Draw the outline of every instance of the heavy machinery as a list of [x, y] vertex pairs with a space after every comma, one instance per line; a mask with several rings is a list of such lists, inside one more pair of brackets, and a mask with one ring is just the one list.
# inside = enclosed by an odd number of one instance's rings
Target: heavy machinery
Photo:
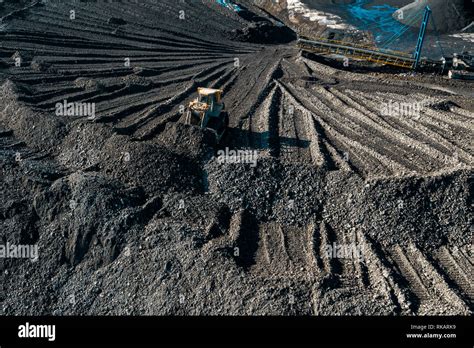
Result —
[[185, 123], [189, 125], [197, 126], [204, 129], [208, 129], [215, 133], [217, 143], [219, 143], [223, 136], [229, 124], [229, 118], [227, 113], [225, 110], [225, 105], [222, 101], [222, 97], [223, 91], [219, 89], [204, 88], [200, 87], [198, 89], [198, 98], [191, 102], [188, 107], [186, 114]]

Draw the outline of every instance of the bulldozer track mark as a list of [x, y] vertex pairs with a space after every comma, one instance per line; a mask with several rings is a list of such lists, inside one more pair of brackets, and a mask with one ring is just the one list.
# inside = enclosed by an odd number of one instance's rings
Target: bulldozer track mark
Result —
[[380, 295], [384, 301], [393, 304], [395, 313], [404, 314], [412, 314], [414, 309], [412, 302], [415, 295], [410, 288], [406, 286], [394, 270], [393, 264], [387, 258], [386, 253], [381, 246], [359, 231], [358, 240], [362, 245], [364, 256], [364, 263], [368, 271], [368, 285], [370, 289]]
[[333, 236], [328, 236], [328, 231], [323, 225], [319, 225], [315, 222], [300, 227], [284, 225], [272, 222], [260, 224], [258, 229], [259, 241], [256, 253], [255, 264], [251, 267], [251, 272], [260, 276], [264, 276], [269, 279], [299, 279], [306, 282], [334, 273], [337, 266], [337, 261], [328, 257], [327, 250], [327, 246], [328, 240], [332, 240]]
[[282, 93], [282, 99], [279, 112], [279, 135], [281, 160], [288, 162], [296, 162], [305, 164], [312, 161], [311, 147], [312, 143], [309, 134], [310, 130], [307, 123], [307, 114], [304, 113], [293, 104], [293, 99], [289, 94], [283, 83], [276, 81]]
[[418, 273], [406, 255], [403, 249], [397, 244], [391, 251], [390, 255], [398, 267], [403, 277], [408, 281], [410, 288], [414, 293], [418, 299], [419, 303], [417, 303], [418, 307], [420, 306], [420, 302], [427, 301], [430, 297], [428, 290], [421, 279]]
[[33, 149], [29, 148], [25, 142], [17, 139], [14, 134], [12, 130], [0, 127], [0, 150], [10, 154], [17, 162], [28, 160], [29, 161], [38, 161], [48, 159], [51, 157], [51, 153], [47, 150], [43, 150]]
[[[363, 268], [361, 264], [362, 261], [355, 252], [350, 255], [345, 255], [341, 258], [336, 252], [335, 259], [338, 265], [336, 268], [339, 282], [338, 286], [342, 288], [365, 288], [367, 276], [365, 268]], [[346, 248], [348, 246], [358, 246], [355, 234], [353, 232], [345, 231], [334, 231], [335, 238], [333, 242], [333, 247], [337, 246]], [[333, 258], [334, 256], [334, 250], [333, 252]]]
[[323, 242], [321, 237], [321, 233], [318, 226], [317, 222], [313, 222], [308, 225], [307, 230], [307, 242], [305, 243], [306, 249], [307, 260], [307, 264], [311, 273], [315, 273], [321, 275], [324, 271], [325, 273], [323, 257], [321, 253], [321, 247]]
[[[272, 65], [271, 62], [266, 62], [261, 70], [260, 68], [257, 77], [252, 76], [253, 84], [250, 86], [245, 87], [246, 93], [240, 96], [239, 102], [233, 105], [232, 104], [231, 113], [235, 113], [235, 111], [244, 101], [249, 99], [249, 96], [257, 85], [261, 85], [262, 87], [256, 97], [251, 99], [250, 107], [237, 112], [235, 118], [239, 117], [239, 126], [241, 129], [244, 122], [249, 121], [247, 129], [258, 129], [258, 126], [254, 126], [253, 124], [256, 120], [253, 120], [254, 115], [270, 93], [273, 87], [273, 82], [280, 69], [280, 63], [278, 62]], [[263, 80], [259, 77], [266, 72], [265, 77]]]
[[[373, 140], [374, 148], [378, 148], [381, 153], [387, 153], [387, 155], [399, 164], [414, 171], [421, 169], [418, 167], [413, 167], [412, 162], [402, 157], [398, 156], [398, 150], [403, 150], [402, 144], [411, 142], [418, 149], [433, 157], [443, 157], [443, 154], [424, 143], [412, 139], [392, 126], [386, 127], [379, 124], [366, 115], [354, 110], [347, 106], [345, 102], [334, 94], [322, 88], [319, 90], [336, 108], [344, 111], [344, 113], [355, 125], [359, 126], [377, 136], [372, 138]], [[379, 140], [384, 139], [383, 143]], [[387, 147], [389, 143], [391, 146]], [[334, 98], [330, 96], [336, 96]]]
[[[423, 157], [429, 156], [430, 161], [435, 161], [438, 165], [442, 165], [446, 163], [447, 159], [454, 151], [459, 152], [460, 157], [462, 157], [466, 163], [472, 163], [472, 157], [469, 153], [452, 142], [446, 139], [443, 135], [450, 127], [442, 131], [431, 128], [425, 124], [433, 126], [440, 123], [434, 120], [442, 121], [435, 111], [425, 107], [421, 110], [421, 114], [417, 118], [405, 116], [406, 117], [385, 117], [386, 123], [398, 129], [412, 139], [422, 139], [419, 141], [406, 144], [415, 144], [403, 152], [413, 153], [414, 149], [418, 152], [417, 161], [423, 163]], [[358, 97], [364, 100], [368, 107], [375, 108], [377, 104], [371, 100], [360, 95]], [[439, 152], [427, 151], [418, 146], [420, 143], [428, 145]], [[428, 162], [421, 166], [419, 170], [428, 167], [430, 163]], [[469, 129], [469, 126], [464, 125], [462, 129]], [[401, 99], [400, 102], [408, 102]]]
[[[236, 143], [232, 145], [239, 147], [261, 148], [262, 143], [262, 135], [260, 131], [262, 122], [258, 112], [262, 107], [271, 94], [274, 87], [273, 81], [279, 69], [279, 62], [268, 68], [271, 64], [267, 62], [265, 66], [259, 71], [259, 76], [266, 72], [263, 85], [258, 79], [253, 78], [254, 86], [258, 84], [262, 86], [262, 87], [256, 98], [251, 98], [248, 104], [250, 107], [235, 113], [236, 108], [240, 106], [243, 101], [247, 99], [251, 92], [251, 90], [246, 87], [246, 94], [240, 97], [239, 101], [228, 109], [231, 116], [230, 126], [234, 125], [239, 129], [247, 132], [247, 136], [240, 139], [235, 139]], [[233, 95], [227, 95], [227, 98], [231, 98]], [[239, 88], [238, 84], [235, 88]]]
[[[216, 80], [213, 84], [217, 84], [222, 81], [222, 78], [227, 79], [231, 74], [221, 74], [226, 71], [225, 67], [215, 71], [210, 71], [206, 74], [200, 75], [200, 79], [195, 80], [183, 90], [165, 102], [153, 108], [127, 126], [119, 128], [120, 130], [125, 132], [128, 134], [136, 133], [138, 129], [151, 123], [153, 124], [144, 131], [141, 131], [136, 134], [139, 139], [144, 140], [148, 140], [159, 133], [163, 128], [164, 123], [171, 121], [175, 122], [179, 120], [180, 116], [177, 109], [174, 113], [172, 110], [176, 104], [186, 101], [198, 86], [209, 84], [211, 81]], [[171, 112], [171, 116], [159, 118], [156, 117]]]
[[[413, 120], [415, 116], [405, 115], [394, 117], [381, 115], [381, 109], [380, 105], [384, 105], [382, 101], [375, 103], [361, 95], [357, 95], [357, 98], [363, 100], [367, 107], [373, 110], [371, 118], [376, 122], [389, 129], [395, 129], [406, 136], [406, 142], [402, 139], [393, 144], [397, 146], [401, 153], [408, 154], [405, 156], [410, 156], [410, 160], [416, 159], [417, 166], [413, 168], [421, 172], [424, 168], [430, 167], [432, 161], [441, 166], [444, 162], [440, 160], [443, 158], [445, 149], [439, 147], [439, 143], [434, 149], [440, 152], [427, 151], [419, 147], [419, 144], [427, 144], [432, 148], [432, 137], [437, 135], [424, 128], [419, 120]], [[354, 91], [346, 91], [352, 95]], [[376, 109], [378, 104], [378, 111]], [[423, 128], [419, 130], [416, 128]]]
[[257, 252], [257, 262], [256, 267], [266, 269], [270, 274], [278, 274], [279, 271], [288, 269], [289, 265], [289, 261], [285, 246], [285, 237], [279, 225], [277, 224], [265, 224], [259, 226], [259, 233], [261, 237], [259, 246]]
[[268, 149], [271, 155], [275, 157], [278, 157], [280, 153], [279, 135], [279, 121], [281, 118], [281, 108], [282, 96], [281, 91], [276, 84], [270, 93], [263, 103], [261, 108], [262, 110], [259, 115], [260, 121], [260, 127], [258, 128], [256, 133], [261, 134], [260, 139], [260, 144], [253, 147]]
[[336, 169], [348, 172], [354, 172], [360, 175], [359, 171], [351, 165], [348, 153], [341, 155], [332, 144], [328, 140], [326, 136], [323, 142], [325, 146], [328, 152], [328, 170]]
[[[235, 110], [239, 109], [242, 104], [248, 99], [252, 92], [259, 83], [258, 79], [266, 70], [271, 62], [264, 62], [264, 56], [258, 58], [258, 61], [255, 63], [248, 63], [244, 65], [245, 70], [242, 71], [241, 77], [244, 82], [244, 86], [241, 86], [245, 92], [245, 94], [242, 94], [242, 90], [238, 91], [240, 94], [240, 98], [232, 105], [232, 109]], [[255, 75], [253, 76], [246, 76], [249, 72], [250, 64], [254, 64], [257, 68], [256, 74], [258, 77], [257, 79]], [[263, 87], [264, 86], [268, 85], [272, 80], [267, 74], [267, 78], [265, 80], [266, 83], [262, 83]], [[247, 118], [248, 116], [243, 112], [238, 118]], [[257, 102], [261, 99], [260, 95], [264, 92], [260, 91], [260, 93], [257, 97]], [[256, 106], [252, 104], [250, 110], [255, 110]], [[249, 80], [252, 81], [249, 86]], [[248, 77], [248, 79], [244, 79], [244, 77]], [[232, 91], [230, 93], [232, 96]]]
[[468, 245], [467, 247], [463, 248], [459, 248], [457, 253], [456, 254], [456, 259], [459, 265], [464, 271], [464, 272], [468, 274], [472, 271], [472, 267], [474, 267], [472, 256], [469, 254], [472, 254], [472, 248]]
[[434, 296], [444, 301], [460, 313], [465, 315], [472, 314], [470, 308], [461, 297], [447, 284], [446, 280], [441, 273], [439, 273], [433, 264], [432, 258], [425, 257], [421, 251], [413, 244], [411, 244], [407, 247], [409, 251], [418, 262], [422, 269], [422, 274], [432, 290]]
[[334, 148], [327, 142], [321, 134], [323, 131], [314, 118], [311, 113], [306, 113], [306, 118], [307, 128], [310, 135], [311, 142], [310, 146], [311, 156], [315, 165], [319, 167], [326, 167], [329, 171], [336, 168], [336, 163], [341, 163], [340, 159], [335, 159], [336, 154], [335, 151], [330, 151]]
[[[325, 131], [326, 135], [331, 139], [332, 143], [336, 143], [343, 144], [345, 149], [355, 148], [360, 152], [364, 153], [363, 159], [368, 165], [367, 159], [372, 158], [373, 167], [372, 171], [376, 173], [380, 171], [380, 167], [383, 166], [383, 171], [391, 171], [407, 172], [408, 170], [399, 164], [391, 160], [387, 157], [367, 146], [363, 143], [367, 140], [362, 137], [358, 137], [359, 140], [355, 140], [349, 137], [355, 130], [348, 125], [339, 123], [333, 126], [328, 123], [340, 118], [339, 114], [335, 113], [332, 109], [323, 103], [319, 99], [315, 99], [314, 95], [310, 94], [306, 91], [302, 90], [300, 93], [302, 97], [307, 96], [307, 97], [304, 101], [300, 98], [296, 98], [294, 93], [292, 93], [298, 104], [311, 113], [316, 120]], [[336, 130], [336, 126], [341, 130]], [[349, 136], [344, 136], [345, 132]]]
[[241, 72], [241, 70], [239, 69], [234, 69], [230, 78], [222, 84], [221, 89], [222, 89], [224, 94], [227, 94], [228, 91], [230, 91], [236, 82], [238, 77]]
[[[303, 119], [299, 122], [304, 125], [304, 131], [306, 135], [308, 144], [309, 152], [311, 160], [316, 166], [328, 168], [330, 170], [335, 167], [333, 159], [325, 146], [327, 142], [322, 128], [313, 117], [312, 111], [307, 108], [298, 100], [289, 86], [281, 82], [277, 82], [280, 87], [283, 91], [286, 98], [289, 99], [291, 105], [294, 109], [294, 111], [299, 113]], [[297, 138], [301, 141], [300, 137]]]
[[441, 269], [456, 285], [460, 290], [460, 292], [466, 294], [466, 296], [470, 302], [474, 301], [474, 290], [472, 284], [472, 268], [467, 272], [463, 269], [455, 258], [445, 245], [440, 248], [434, 254], [434, 258], [438, 261]]
[[235, 237], [235, 245], [238, 249], [238, 254], [235, 258], [237, 264], [247, 270], [255, 264], [256, 260], [256, 256], [260, 235], [259, 237], [258, 226], [254, 218], [251, 213], [244, 211], [239, 217], [239, 226], [236, 233]]
[[404, 248], [397, 245], [392, 249], [391, 254], [402, 274], [408, 281], [413, 291], [417, 296], [420, 302], [417, 312], [420, 314], [427, 312], [437, 311], [441, 314], [446, 310], [454, 311], [459, 314], [465, 315], [471, 312], [465, 301], [450, 287], [441, 273], [439, 273], [432, 263], [413, 243]]
[[329, 225], [325, 222], [321, 222], [319, 228], [320, 233], [319, 254], [325, 269], [326, 274], [340, 274], [342, 270], [340, 262], [336, 259], [329, 256], [327, 247], [332, 244], [336, 242], [337, 238], [334, 232]]

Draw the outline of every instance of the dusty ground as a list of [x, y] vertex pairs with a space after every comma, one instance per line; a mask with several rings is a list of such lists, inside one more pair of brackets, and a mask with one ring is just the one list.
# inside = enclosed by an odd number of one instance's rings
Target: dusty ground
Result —
[[[300, 54], [293, 44], [256, 44], [234, 40], [249, 25], [268, 16], [252, 6], [253, 15], [248, 21], [210, 1], [179, 4], [172, 0], [142, 1], [138, 4], [92, 4], [60, 2], [21, 9], [7, 3], [2, 9], [0, 56], [1, 60], [0, 151], [1, 175], [0, 242], [39, 245], [39, 261], [3, 259], [3, 314], [299, 314], [338, 315], [378, 314], [382, 315], [467, 314], [472, 313], [470, 203], [473, 158], [472, 145], [474, 110], [471, 85], [438, 77], [349, 72], [324, 65]], [[216, 150], [208, 133], [181, 125], [182, 107], [194, 98], [197, 86], [222, 87], [231, 129]], [[56, 116], [55, 104], [64, 100], [96, 104], [96, 118]], [[224, 148], [258, 151], [257, 163], [219, 163], [215, 151]], [[325, 251], [326, 245], [361, 245], [363, 258], [330, 258]], [[399, 102], [421, 104], [420, 114], [385, 114], [382, 106]], [[70, 20], [70, 9], [76, 10], [76, 19]], [[14, 67], [16, 57], [21, 57], [21, 66]]]

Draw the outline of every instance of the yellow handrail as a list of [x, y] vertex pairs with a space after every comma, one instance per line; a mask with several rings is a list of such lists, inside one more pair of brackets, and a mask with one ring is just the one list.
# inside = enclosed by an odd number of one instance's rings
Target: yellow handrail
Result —
[[[351, 46], [355, 48], [362, 48], [380, 51], [377, 47], [369, 45], [364, 45], [341, 41], [324, 38], [317, 38], [313, 41], [319, 41], [323, 42], [339, 44], [340, 45]], [[393, 52], [407, 57], [411, 57], [413, 56], [405, 52], [390, 49], [386, 51], [388, 51]], [[307, 40], [310, 41], [312, 40]]]
[[[364, 54], [355, 52], [350, 54], [352, 57], [382, 64], [388, 64], [399, 67], [408, 68], [413, 67], [413, 62], [409, 61], [403, 61], [403, 57], [383, 57], [384, 53], [382, 52], [378, 55], [373, 53], [369, 54]], [[313, 46], [301, 44], [306, 47], [310, 50], [320, 53], [334, 53], [330, 48], [326, 47], [320, 47], [318, 48]], [[339, 48], [337, 48], [336, 53], [339, 52]], [[346, 49], [346, 55], [348, 53]]]

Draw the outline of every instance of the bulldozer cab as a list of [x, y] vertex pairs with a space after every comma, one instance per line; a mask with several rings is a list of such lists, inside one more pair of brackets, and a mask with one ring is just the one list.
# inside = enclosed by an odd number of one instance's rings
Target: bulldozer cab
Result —
[[220, 140], [228, 125], [228, 118], [222, 98], [223, 90], [217, 89], [198, 87], [198, 97], [189, 104], [188, 111], [186, 117], [186, 123], [192, 125], [198, 126], [202, 128], [207, 128], [213, 130], [216, 134], [218, 140]]
[[209, 107], [211, 111], [213, 110], [215, 105], [217, 105], [221, 103], [221, 96], [222, 92], [221, 90], [206, 88], [198, 88], [198, 102], [204, 104], [205, 104]]

